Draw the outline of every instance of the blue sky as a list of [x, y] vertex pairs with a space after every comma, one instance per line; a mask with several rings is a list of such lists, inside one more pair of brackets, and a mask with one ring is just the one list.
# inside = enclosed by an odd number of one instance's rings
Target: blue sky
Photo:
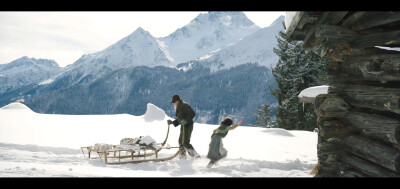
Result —
[[[73, 63], [84, 54], [97, 52], [102, 50], [128, 35], [140, 27], [148, 31], [155, 37], [164, 37], [187, 24], [199, 14], [205, 12], [0, 12], [0, 64], [8, 63], [23, 56], [39, 58], [53, 59], [62, 67]], [[276, 19], [281, 15], [285, 15], [285, 12], [244, 12], [248, 18], [261, 27], [267, 27]]]

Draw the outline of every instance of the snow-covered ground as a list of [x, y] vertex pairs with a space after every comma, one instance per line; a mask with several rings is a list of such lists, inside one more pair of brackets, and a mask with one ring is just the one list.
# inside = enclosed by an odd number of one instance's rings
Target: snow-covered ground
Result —
[[[166, 162], [151, 162], [136, 164], [114, 165], [106, 165], [98, 159], [90, 159], [83, 157], [80, 147], [93, 145], [97, 143], [119, 144], [120, 140], [125, 137], [136, 137], [149, 135], [158, 142], [163, 142], [167, 131], [166, 119], [172, 119], [165, 115], [164, 111], [149, 103], [145, 115], [135, 116], [127, 114], [109, 115], [67, 115], [37, 114], [21, 103], [12, 103], [0, 109], [0, 177], [24, 177], [28, 176], [41, 177], [55, 176], [60, 177], [98, 177], [170, 177], [174, 176], [185, 177], [312, 177], [309, 173], [314, 167], [317, 162], [317, 133], [305, 131], [288, 131], [283, 129], [271, 128], [239, 127], [229, 133], [223, 142], [228, 151], [228, 156], [212, 168], [205, 168], [209, 160], [206, 157], [211, 134], [218, 125], [211, 125], [195, 123], [192, 135], [191, 142], [202, 158], [194, 160], [190, 159], [182, 160], [177, 158]], [[173, 146], [178, 146], [179, 128], [171, 126], [170, 134], [167, 143]], [[159, 156], [165, 156], [175, 153], [175, 149], [161, 151]]]

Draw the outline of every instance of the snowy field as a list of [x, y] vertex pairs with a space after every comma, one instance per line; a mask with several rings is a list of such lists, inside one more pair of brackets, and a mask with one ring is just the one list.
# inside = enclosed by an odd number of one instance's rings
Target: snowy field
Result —
[[[309, 173], [317, 163], [317, 133], [305, 131], [289, 131], [282, 129], [272, 128], [240, 127], [228, 133], [227, 137], [223, 139], [224, 146], [228, 151], [228, 156], [213, 167], [205, 168], [209, 161], [206, 157], [211, 134], [218, 125], [212, 125], [195, 123], [192, 135], [191, 142], [202, 158], [195, 160], [191, 159], [183, 160], [176, 158], [170, 161], [162, 162], [150, 162], [138, 164], [112, 165], [106, 165], [98, 159], [90, 159], [83, 157], [80, 146], [91, 146], [97, 143], [119, 144], [120, 140], [125, 137], [136, 137], [149, 135], [159, 143], [164, 141], [167, 130], [166, 120], [170, 118], [165, 115], [164, 111], [149, 103], [145, 115], [135, 116], [127, 114], [109, 115], [71, 115], [37, 114], [21, 103], [12, 103], [0, 109], [0, 177], [155, 177], [312, 177]], [[167, 144], [177, 147], [180, 128], [171, 126], [170, 134]], [[160, 155], [169, 155], [175, 153], [175, 149], [160, 151]]]

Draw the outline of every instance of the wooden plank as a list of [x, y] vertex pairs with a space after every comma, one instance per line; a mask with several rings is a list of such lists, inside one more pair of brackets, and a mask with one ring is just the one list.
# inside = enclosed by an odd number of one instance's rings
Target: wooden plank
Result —
[[348, 124], [353, 128], [368, 136], [375, 138], [388, 143], [396, 144], [400, 144], [400, 120], [394, 119], [386, 116], [382, 116], [374, 114], [370, 114], [359, 112], [352, 110], [347, 113], [345, 117], [342, 118], [343, 121]]
[[322, 138], [326, 139], [333, 138], [341, 138], [346, 136], [354, 132], [354, 129], [345, 124], [340, 120], [336, 119], [330, 120], [320, 119], [318, 122], [318, 128], [319, 134]]
[[342, 141], [343, 145], [345, 145], [350, 153], [352, 153], [358, 156], [384, 167], [397, 173], [399, 173], [400, 169], [400, 150], [397, 149], [384, 144], [378, 141], [369, 139], [358, 135], [350, 135], [352, 136], [345, 137]]
[[315, 32], [318, 27], [322, 24], [328, 24], [335, 25], [341, 21], [344, 16], [349, 12], [347, 11], [341, 11], [337, 12], [324, 12], [317, 21], [313, 28], [308, 32], [304, 40], [303, 47], [307, 50], [312, 50], [316, 48], [324, 39], [323, 38], [315, 37]]
[[318, 116], [321, 117], [325, 118], [338, 117], [343, 117], [351, 107], [340, 97], [338, 95], [332, 94], [320, 94], [322, 95], [317, 95], [315, 102], [316, 111]]
[[400, 21], [400, 12], [398, 11], [392, 11], [378, 12], [374, 12], [370, 11], [372, 12], [365, 12], [362, 17], [350, 25], [349, 27], [354, 30], [363, 30], [391, 23], [395, 22]]
[[[377, 87], [364, 85], [358, 85], [348, 84], [347, 85], [337, 86], [333, 85], [329, 87], [329, 92], [339, 93], [342, 98], [348, 103], [352, 106], [356, 106], [364, 108], [368, 108], [382, 111], [386, 111], [395, 113], [400, 114], [400, 88]], [[317, 102], [318, 95], [316, 100]]]
[[347, 170], [344, 170], [342, 175], [345, 176], [349, 176], [351, 177], [355, 172], [350, 169], [352, 168], [357, 170], [360, 172], [356, 172], [360, 175], [355, 174], [354, 176], [358, 176], [365, 177], [363, 176], [376, 177], [399, 177], [400, 175], [400, 174], [399, 174], [379, 165], [376, 164], [354, 155], [350, 153], [344, 153], [341, 157], [339, 161], [344, 164], [348, 165], [348, 166]]
[[290, 40], [293, 33], [296, 29], [298, 24], [302, 18], [304, 14], [304, 13], [302, 10], [301, 12], [297, 12], [289, 26], [286, 31], [286, 35], [289, 40]]

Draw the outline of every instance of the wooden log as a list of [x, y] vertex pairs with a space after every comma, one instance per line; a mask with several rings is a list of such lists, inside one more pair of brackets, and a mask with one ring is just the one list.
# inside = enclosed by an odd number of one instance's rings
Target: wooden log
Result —
[[[340, 80], [351, 81], [357, 81], [355, 83], [368, 83], [368, 81], [379, 82], [383, 84], [392, 81], [400, 81], [400, 55], [366, 55], [363, 57], [358, 56], [352, 60], [347, 58], [346, 62], [337, 62], [333, 61], [327, 64], [327, 75], [320, 78], [327, 80], [328, 78], [333, 79], [330, 83]], [[387, 58], [383, 58], [386, 56], [392, 57], [391, 59]], [[399, 57], [398, 61], [395, 57]]]
[[318, 27], [323, 24], [328, 24], [335, 25], [341, 21], [342, 19], [348, 12], [347, 11], [327, 12], [324, 12], [319, 18], [313, 28], [310, 29], [307, 34], [305, 38], [303, 43], [303, 47], [307, 50], [313, 50], [325, 39], [318, 37], [315, 36], [315, 32]]
[[366, 29], [391, 23], [395, 22], [400, 21], [400, 12], [398, 11], [375, 12], [370, 11], [372, 12], [365, 12], [361, 18], [352, 23], [349, 27], [353, 30], [357, 30], [357, 31]]
[[338, 176], [340, 175], [340, 171], [338, 162], [338, 158], [339, 158], [344, 149], [342, 145], [338, 139], [332, 138], [326, 141], [322, 142], [317, 145], [318, 166], [318, 172], [316, 176], [330, 177], [334, 176]]
[[366, 47], [368, 48], [358, 49], [353, 49], [352, 51], [352, 55], [363, 55], [361, 56], [370, 55], [387, 54], [400, 54], [400, 52], [398, 51], [393, 51], [380, 48], [374, 47]]
[[291, 36], [290, 40], [301, 41], [305, 38], [306, 35], [305, 32], [297, 31], [293, 31]]
[[[374, 86], [360, 85], [346, 84], [348, 85], [333, 85], [329, 87], [328, 92], [339, 93], [342, 98], [352, 106], [356, 106], [364, 108], [368, 108], [383, 111], [394, 112], [392, 113], [400, 114], [400, 89], [398, 88], [378, 87]], [[318, 99], [318, 95], [316, 99]]]
[[[322, 142], [318, 144], [317, 145], [318, 154], [321, 156], [336, 155], [338, 155], [343, 151], [343, 147], [340, 143], [340, 141], [336, 142], [337, 141], [330, 139], [332, 140], [325, 141], [327, 142]], [[335, 159], [332, 158], [328, 161], [333, 161], [337, 159]], [[335, 156], [331, 156], [333, 157]], [[327, 160], [326, 158], [325, 160]]]
[[[344, 85], [345, 84], [348, 82], [348, 74], [342, 74], [330, 75], [326, 74], [324, 75], [320, 75], [318, 80], [318, 84], [321, 85], [327, 85], [332, 86], [340, 84]], [[330, 91], [328, 88], [328, 92]]]
[[[346, 163], [344, 163], [340, 160], [339, 159], [338, 164], [340, 172], [340, 176], [343, 177], [352, 177], [350, 178], [359, 177], [368, 177], [368, 175], [356, 169], [352, 166]], [[349, 154], [348, 151], [347, 154]]]
[[344, 73], [347, 77], [348, 73], [348, 69], [346, 65], [348, 65], [348, 63], [346, 62], [342, 62], [332, 61], [328, 63], [326, 67], [328, 75], [344, 75]]
[[318, 19], [319, 18], [311, 17], [309, 15], [310, 13], [309, 12], [305, 12], [305, 15], [304, 13], [303, 17], [298, 24], [297, 29], [298, 30], [303, 30], [303, 29], [305, 25], [310, 25], [308, 24], [314, 25]]
[[367, 13], [368, 12], [362, 11], [358, 12], [353, 13], [346, 18], [342, 23], [343, 26], [348, 27], [351, 25], [353, 25], [355, 23]]
[[323, 11], [307, 11], [309, 17], [318, 18], [325, 12]]
[[350, 135], [350, 136], [343, 138], [342, 142], [344, 146], [346, 146], [349, 152], [358, 156], [366, 159], [386, 168], [396, 172], [396, 173], [400, 173], [400, 150], [389, 146], [381, 142], [376, 140], [372, 140], [359, 135]]
[[356, 56], [350, 57], [346, 59], [346, 64], [342, 64], [340, 70], [346, 70], [346, 73], [349, 73], [351, 77], [359, 79], [375, 81], [379, 81], [383, 83], [390, 81], [400, 81], [400, 54], [379, 54], [375, 55], [366, 55]]
[[[332, 33], [328, 35], [332, 35], [332, 36], [328, 38], [323, 38], [325, 39], [323, 43], [322, 42], [322, 47], [320, 55], [323, 57], [334, 61], [343, 62], [346, 60], [346, 57], [355, 55], [360, 54], [364, 54], [367, 53], [362, 49], [356, 49], [351, 46], [351, 42], [355, 36], [359, 36], [358, 35], [354, 35], [354, 37], [350, 37], [338, 36], [334, 37], [334, 32], [330, 32]], [[335, 31], [338, 32], [340, 31]]]
[[400, 30], [396, 30], [388, 32], [380, 33], [366, 35], [362, 35], [355, 37], [351, 40], [350, 45], [353, 48], [357, 49], [361, 49], [367, 47], [371, 47], [385, 45], [391, 45], [395, 44], [396, 45], [400, 45]]
[[322, 95], [317, 95], [315, 102], [316, 111], [318, 116], [321, 117], [325, 118], [338, 117], [344, 117], [348, 110], [351, 108], [342, 98], [335, 94], [320, 94]]
[[363, 113], [351, 110], [341, 119], [353, 128], [359, 131], [364, 134], [383, 141], [389, 143], [396, 144], [400, 144], [400, 120], [394, 119], [389, 117], [372, 114]]
[[400, 54], [400, 52], [398, 51], [392, 51], [374, 47], [367, 47], [359, 49], [352, 47], [350, 43], [353, 39], [346, 39], [342, 38], [338, 40], [331, 38], [327, 38], [322, 45], [321, 54], [320, 52], [321, 57], [323, 57], [334, 61], [345, 62], [347, 57], [355, 56], [359, 55], [363, 56], [367, 55], [388, 54]]
[[386, 168], [364, 159], [354, 155], [350, 153], [345, 153], [341, 155], [340, 162], [344, 164], [345, 164], [346, 170], [343, 170], [344, 174], [341, 175], [346, 176], [350, 176], [355, 173], [350, 169], [353, 169], [358, 170], [360, 175], [355, 175], [353, 176], [358, 176], [365, 177], [363, 176], [376, 177], [400, 177], [400, 174], [392, 171]]
[[320, 163], [318, 169], [318, 171], [315, 177], [340, 177], [340, 169], [337, 162], [332, 162], [334, 163]]
[[345, 171], [341, 171], [341, 176], [344, 177], [352, 177], [350, 178], [357, 177], [366, 177], [369, 175], [366, 175], [361, 172], [357, 170], [352, 169], [348, 169]]
[[316, 29], [315, 33], [315, 37], [324, 38], [332, 38], [340, 40], [342, 38], [349, 38], [358, 37], [359, 35], [357, 32], [337, 25], [329, 25], [323, 24], [325, 25], [319, 25]]
[[354, 133], [356, 131], [352, 128], [345, 124], [341, 121], [337, 119], [330, 120], [320, 119], [318, 123], [318, 128], [319, 134], [323, 139], [336, 138], [341, 138], [346, 136], [350, 134], [350, 133]]

